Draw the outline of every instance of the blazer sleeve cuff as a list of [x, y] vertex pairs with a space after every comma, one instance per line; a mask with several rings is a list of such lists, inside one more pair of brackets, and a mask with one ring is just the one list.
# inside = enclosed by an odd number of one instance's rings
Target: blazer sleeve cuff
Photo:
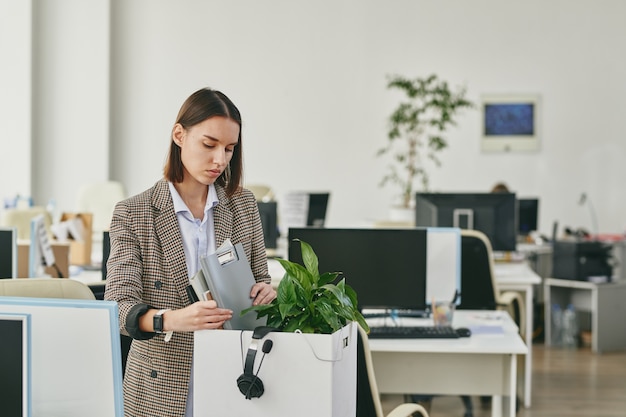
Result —
[[131, 308], [127, 315], [126, 320], [125, 326], [128, 333], [130, 337], [134, 339], [141, 340], [146, 340], [150, 339], [154, 337], [156, 333], [152, 332], [144, 332], [139, 329], [139, 321], [140, 317], [153, 307], [146, 304], [137, 304]]

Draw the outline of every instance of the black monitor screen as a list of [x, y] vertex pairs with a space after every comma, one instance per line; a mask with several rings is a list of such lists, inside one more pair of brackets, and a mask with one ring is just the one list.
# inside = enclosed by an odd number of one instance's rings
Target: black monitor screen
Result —
[[277, 216], [277, 202], [273, 201], [267, 202], [259, 202], [257, 203], [263, 229], [265, 247], [269, 249], [277, 249], [277, 242], [279, 235]]
[[523, 199], [518, 199], [518, 210], [519, 222], [518, 233], [524, 236], [528, 235], [530, 232], [538, 230], [538, 222], [539, 200], [536, 198], [527, 198]]
[[14, 228], [0, 228], [0, 279], [5, 278], [17, 278], [17, 230]]
[[302, 260], [300, 243], [292, 240], [297, 238], [311, 245], [319, 260], [319, 269], [320, 273], [331, 272], [342, 272], [339, 278], [346, 277], [346, 283], [352, 287], [357, 294], [359, 308], [391, 308], [421, 310], [426, 310], [426, 245], [427, 233], [425, 229], [343, 229], [321, 228], [290, 228], [288, 239], [289, 244], [288, 255], [290, 261], [302, 264]]
[[307, 226], [324, 227], [329, 197], [329, 193], [309, 193], [309, 204], [307, 218]]
[[27, 369], [28, 351], [27, 339], [25, 323], [26, 318], [23, 316], [0, 315], [0, 332], [2, 339], [0, 346], [0, 390], [3, 399], [2, 404], [2, 415], [11, 416], [25, 416], [30, 415], [28, 408], [28, 373]]
[[425, 227], [458, 227], [462, 229], [474, 229], [483, 232], [489, 239], [494, 251], [512, 251], [516, 250], [518, 224], [517, 217], [517, 202], [515, 193], [417, 193], [415, 201], [416, 213], [416, 226]]

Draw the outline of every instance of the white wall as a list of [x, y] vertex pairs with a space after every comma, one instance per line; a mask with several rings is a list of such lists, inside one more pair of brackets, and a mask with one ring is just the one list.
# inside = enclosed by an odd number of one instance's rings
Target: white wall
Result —
[[[385, 89], [385, 76], [394, 72], [414, 77], [435, 73], [455, 85], [467, 85], [469, 98], [477, 102], [482, 94], [507, 93], [538, 93], [542, 100], [541, 150], [531, 153], [481, 153], [479, 110], [463, 112], [456, 129], [448, 131], [451, 147], [442, 154], [443, 166], [431, 173], [434, 191], [488, 191], [496, 181], [505, 181], [521, 196], [541, 197], [540, 230], [550, 234], [552, 222], [558, 219], [561, 225], [592, 228], [588, 208], [576, 205], [582, 191], [589, 195], [598, 214], [600, 232], [623, 232], [626, 228], [626, 195], [621, 184], [626, 175], [626, 141], [622, 117], [626, 112], [626, 55], [620, 53], [626, 34], [626, 3], [619, 0], [580, 0], [505, 2], [496, 0], [448, 1], [396, 0], [388, 2], [351, 0], [294, 2], [289, 0], [224, 2], [189, 0], [111, 0], [110, 178], [122, 180], [130, 193], [140, 192], [160, 178], [171, 127], [181, 102], [192, 92], [205, 85], [223, 90], [239, 106], [244, 118], [244, 146], [247, 183], [270, 183], [279, 196], [290, 190], [331, 190], [328, 226], [361, 224], [365, 219], [384, 219], [395, 190], [377, 187], [387, 162], [373, 156], [386, 139], [386, 119], [398, 97]], [[60, 195], [68, 174], [61, 169], [46, 181]], [[78, 148], [75, 140], [61, 145], [69, 153]], [[64, 8], [72, 2], [56, 0], [48, 2]], [[92, 155], [95, 165], [102, 161]], [[104, 82], [99, 74], [96, 83]]]
[[0, 136], [0, 203], [5, 197], [30, 196], [31, 172], [30, 168], [31, 150], [31, 57], [32, 5], [30, 0], [19, 1], [9, 0], [0, 0], [0, 53], [2, 57], [0, 68], [0, 125], [2, 129]]
[[32, 191], [36, 204], [45, 205], [49, 199], [56, 199], [61, 209], [74, 210], [78, 188], [85, 183], [108, 179], [109, 157], [109, 69], [110, 23], [109, 0], [33, 0], [33, 89], [34, 93], [32, 119], [33, 127]]

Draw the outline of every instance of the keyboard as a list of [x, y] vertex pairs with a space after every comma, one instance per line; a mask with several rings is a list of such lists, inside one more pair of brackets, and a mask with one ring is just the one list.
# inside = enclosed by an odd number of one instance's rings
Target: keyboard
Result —
[[418, 326], [375, 326], [370, 328], [369, 338], [376, 339], [386, 338], [387, 339], [442, 339], [459, 338], [459, 336], [453, 327]]

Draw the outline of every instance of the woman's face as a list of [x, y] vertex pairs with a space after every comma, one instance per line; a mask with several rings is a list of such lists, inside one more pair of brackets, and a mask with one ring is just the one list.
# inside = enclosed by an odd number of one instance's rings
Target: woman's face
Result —
[[223, 172], [232, 158], [234, 149], [237, 144], [240, 130], [239, 125], [234, 121], [226, 117], [216, 116], [205, 120], [187, 129], [178, 124], [173, 128], [173, 140], [181, 149], [181, 157], [184, 168], [184, 181], [193, 181], [205, 185], [213, 184]]

